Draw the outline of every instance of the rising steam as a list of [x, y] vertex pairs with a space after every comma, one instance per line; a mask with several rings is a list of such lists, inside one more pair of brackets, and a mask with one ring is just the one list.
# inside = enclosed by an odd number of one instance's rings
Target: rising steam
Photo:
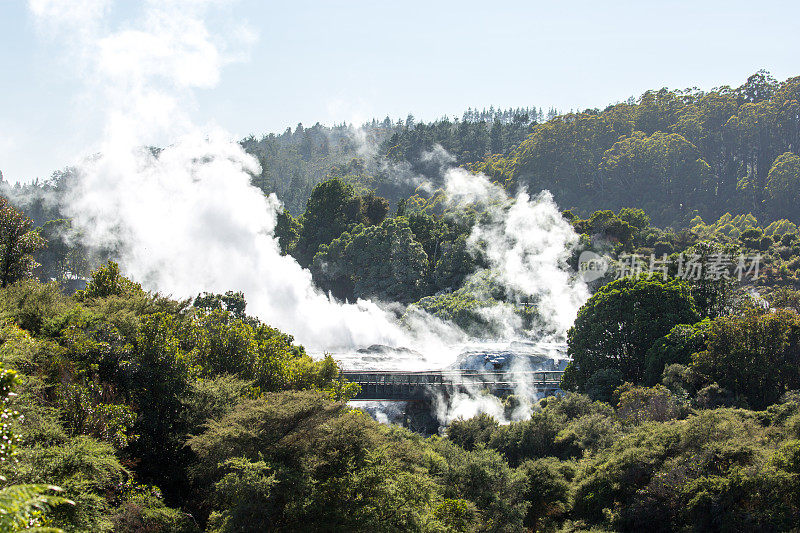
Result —
[[[31, 1], [31, 10], [46, 24], [74, 36], [73, 28], [81, 27], [78, 56], [85, 60], [84, 70], [93, 74], [89, 88], [105, 106], [106, 128], [93, 158], [80, 164], [79, 177], [66, 201], [65, 210], [93, 245], [116, 249], [126, 273], [151, 288], [183, 297], [203, 291], [241, 290], [247, 295], [251, 312], [275, 326], [295, 334], [300, 341], [317, 348], [371, 344], [400, 344], [407, 336], [373, 302], [339, 305], [314, 288], [309, 271], [301, 269], [291, 257], [281, 256], [273, 233], [279, 202], [250, 185], [250, 175], [259, 165], [219, 128], [194, 126], [182, 103], [192, 96], [190, 90], [215, 84], [226, 61], [202, 19], [210, 1], [148, 1], [141, 25], [115, 32], [102, 32], [105, 3], [76, 2], [72, 10], [63, 1]], [[160, 152], [141, 148], [161, 138], [170, 144]]]
[[[226, 41], [211, 33], [204, 19], [218, 0], [150, 0], [144, 4], [142, 19], [119, 30], [108, 28], [109, 2], [101, 1], [30, 0], [30, 9], [47, 31], [70, 43], [69, 51], [95, 105], [103, 110], [105, 129], [93, 150], [97, 155], [82, 162], [63, 209], [91, 245], [114, 249], [126, 273], [147, 287], [185, 298], [203, 291], [241, 290], [247, 295], [248, 311], [270, 324], [288, 332], [315, 351], [380, 345], [413, 347], [425, 358], [428, 365], [445, 365], [454, 358], [453, 346], [466, 338], [454, 327], [420, 313], [412, 314], [403, 328], [395, 321], [396, 314], [368, 300], [346, 305], [335, 301], [315, 288], [310, 274], [288, 256], [281, 256], [273, 232], [280, 203], [275, 196], [266, 197], [249, 182], [258, 165], [227, 133], [215, 126], [197, 126], [190, 118], [193, 90], [215, 86], [225, 65], [243, 56], [234, 50], [243, 43]], [[531, 199], [525, 192], [510, 200], [501, 188], [463, 170], [450, 168], [444, 172], [449, 202], [487, 201], [487, 223], [474, 228], [470, 241], [476, 247], [481, 242], [492, 270], [511, 293], [534, 299], [543, 315], [542, 329], [561, 339], [586, 295], [585, 287], [571, 279], [563, 265], [566, 252], [577, 238], [547, 193]], [[512, 319], [498, 311], [496, 320], [510, 323], [509, 338], [517, 329]]]
[[532, 198], [524, 191], [519, 192], [513, 200], [509, 201], [503, 189], [482, 175], [473, 175], [460, 168], [452, 168], [446, 174], [446, 191], [451, 202], [480, 203], [486, 206], [487, 219], [474, 227], [469, 239], [470, 244], [484, 253], [495, 280], [505, 287], [509, 300], [528, 303], [536, 307], [540, 318], [536, 325], [540, 336], [551, 335], [556, 339], [564, 340], [564, 335], [576, 317], [577, 311], [589, 297], [588, 290], [582, 280], [571, 274], [566, 266], [570, 250], [578, 243], [578, 237], [568, 222], [562, 217], [549, 192], [544, 191]]

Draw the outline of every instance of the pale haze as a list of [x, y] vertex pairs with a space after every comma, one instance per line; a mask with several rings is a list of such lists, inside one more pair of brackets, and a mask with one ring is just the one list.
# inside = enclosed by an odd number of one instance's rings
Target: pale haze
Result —
[[[292, 335], [315, 352], [350, 350], [373, 345], [416, 348], [418, 364], [445, 366], [458, 355], [450, 347], [466, 339], [461, 330], [419, 310], [410, 310], [401, 325], [398, 306], [372, 301], [338, 302], [316, 288], [309, 273], [288, 255], [281, 255], [273, 233], [280, 202], [249, 184], [257, 164], [224, 128], [196, 121], [192, 116], [197, 92], [218, 83], [225, 65], [241, 62], [240, 47], [250, 46], [239, 37], [248, 29], [214, 32], [213, 0], [148, 0], [143, 11], [125, 27], [112, 27], [102, 1], [30, 0], [39, 30], [60, 46], [61, 58], [82, 82], [82, 107], [102, 120], [100, 139], [87, 147], [93, 155], [78, 162], [75, 177], [60, 207], [79, 231], [83, 243], [93, 248], [114, 248], [122, 270], [147, 288], [178, 297], [190, 297], [202, 291], [240, 290], [247, 295], [249, 312]], [[460, 168], [447, 171], [447, 195], [453, 202], [482, 200], [509, 206], [473, 229], [475, 239], [490, 238], [498, 244], [487, 252], [498, 282], [512, 294], [520, 291], [536, 300], [546, 312], [535, 338], [564, 341], [566, 330], [588, 295], [584, 285], [564, 271], [567, 255], [578, 238], [547, 193], [531, 199], [525, 192], [510, 200], [503, 189], [480, 175], [472, 175]], [[502, 338], [511, 340], [527, 334], [510, 322]], [[452, 163], [452, 156], [442, 152], [428, 155]], [[157, 156], [145, 147], [164, 142]], [[496, 314], [488, 318], [507, 322], [505, 315]]]
[[[495, 2], [246, 2], [217, 2], [209, 19], [212, 31], [234, 37], [219, 45], [225, 65], [218, 80], [211, 80], [182, 103], [196, 123], [218, 125], [235, 136], [279, 132], [298, 123], [357, 123], [376, 117], [404, 118], [411, 112], [417, 119], [432, 120], [444, 115], [460, 116], [467, 107], [553, 107], [564, 110], [601, 107], [661, 86], [710, 88], [721, 85], [739, 85], [752, 73], [764, 67], [780, 80], [800, 73], [796, 52], [800, 47], [796, 24], [800, 11], [797, 2]], [[0, 168], [8, 181], [41, 179], [99, 147], [105, 124], [74, 64], [80, 60], [65, 53], [65, 39], [57, 39], [30, 14], [26, 1], [0, 1], [0, 103]], [[141, 16], [142, 2], [111, 2], [104, 24], [118, 32]]]

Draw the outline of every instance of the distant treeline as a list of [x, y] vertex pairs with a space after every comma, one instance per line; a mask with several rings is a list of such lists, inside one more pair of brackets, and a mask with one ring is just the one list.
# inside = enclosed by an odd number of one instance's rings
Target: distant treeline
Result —
[[[428, 168], [422, 156], [439, 144], [451, 155], [455, 164], [462, 165], [480, 160], [488, 154], [509, 154], [530, 134], [532, 125], [545, 118], [544, 112], [535, 108], [522, 108], [502, 110], [491, 108], [483, 111], [468, 109], [461, 120], [444, 117], [431, 123], [419, 122], [410, 113], [405, 120], [392, 121], [388, 116], [381, 121], [374, 119], [360, 127], [344, 124], [327, 127], [318, 123], [308, 128], [299, 123], [293, 131], [290, 127], [281, 134], [268, 134], [259, 139], [252, 135], [240, 142], [247, 152], [256, 157], [261, 166], [261, 173], [254, 177], [254, 183], [266, 193], [275, 193], [294, 216], [302, 212], [314, 186], [332, 176], [349, 178], [377, 189], [379, 193], [396, 202], [414, 190], [402, 176], [411, 173], [426, 175]], [[551, 109], [547, 116], [555, 116], [556, 111]]]
[[371, 187], [395, 203], [412, 192], [401, 171], [425, 175], [437, 171], [428, 164], [425, 155], [439, 145], [452, 156], [452, 163], [484, 172], [513, 188], [524, 187], [532, 191], [550, 189], [559, 205], [586, 216], [594, 210], [634, 206], [644, 208], [660, 226], [686, 227], [695, 215], [714, 220], [726, 213], [750, 212], [766, 223], [785, 217], [797, 222], [800, 214], [796, 199], [800, 193], [800, 77], [779, 82], [761, 70], [736, 89], [725, 86], [708, 91], [663, 89], [647, 91], [640, 98], [598, 109], [560, 115], [531, 108], [511, 110], [467, 111], [461, 120], [444, 118], [428, 123], [415, 121], [412, 115], [404, 121], [374, 120], [358, 130], [348, 126], [297, 128], [278, 135], [244, 139], [243, 146], [262, 163], [262, 172], [254, 181], [266, 192], [275, 192], [295, 217], [301, 212], [313, 186], [330, 176], [347, 177]]
[[500, 179], [507, 180], [515, 187], [526, 187], [531, 190], [550, 189], [561, 207], [573, 207], [585, 213], [599, 208], [642, 207], [661, 225], [684, 225], [697, 214], [711, 220], [727, 212], [749, 212], [766, 221], [787, 218], [797, 221], [800, 210], [795, 200], [800, 192], [800, 76], [779, 83], [766, 72], [760, 70], [739, 88], [721, 87], [705, 93], [695, 89], [680, 91], [663, 89], [644, 93], [637, 102], [613, 105], [602, 111], [592, 110], [560, 116], [534, 127], [532, 132], [510, 156], [489, 157], [474, 167]]
[[[302, 213], [315, 185], [331, 177], [341, 177], [373, 190], [393, 205], [412, 194], [422, 178], [432, 178], [441, 171], [440, 160], [431, 161], [430, 153], [439, 146], [449, 154], [448, 164], [480, 170], [513, 189], [524, 187], [531, 191], [550, 190], [561, 207], [584, 216], [603, 208], [642, 207], [658, 225], [685, 228], [696, 215], [712, 221], [727, 213], [751, 213], [765, 223], [784, 218], [800, 222], [800, 208], [795, 200], [800, 194], [800, 76], [778, 82], [765, 71], [758, 71], [738, 88], [723, 86], [710, 91], [657, 89], [606, 108], [564, 114], [535, 108], [467, 110], [460, 119], [446, 117], [430, 122], [419, 122], [410, 114], [405, 120], [375, 119], [358, 127], [348, 124], [287, 128], [286, 132], [242, 139], [241, 146], [258, 160], [262, 169], [252, 182], [266, 193], [275, 193], [294, 217]], [[51, 181], [25, 186], [27, 197], [41, 196], [39, 189], [56, 188], [66, 175], [62, 170]], [[38, 224], [48, 206], [42, 202], [25, 210]]]

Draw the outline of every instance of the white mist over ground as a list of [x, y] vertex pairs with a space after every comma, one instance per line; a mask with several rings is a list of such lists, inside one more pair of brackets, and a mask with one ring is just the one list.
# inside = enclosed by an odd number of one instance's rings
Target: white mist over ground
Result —
[[[545, 191], [532, 198], [524, 190], [511, 199], [502, 187], [490, 181], [486, 176], [469, 172], [461, 168], [451, 167], [443, 170], [440, 190], [445, 193], [445, 202], [451, 206], [471, 205], [485, 213], [482, 221], [474, 226], [467, 243], [475, 253], [482, 252], [488, 261], [493, 281], [503, 286], [508, 300], [522, 305], [529, 304], [537, 308], [534, 336], [523, 330], [521, 319], [510, 306], [487, 307], [480, 310], [482, 317], [491, 323], [495, 338], [474, 339], [450, 333], [445, 352], [439, 357], [430, 357], [431, 348], [424, 345], [403, 345], [412, 350], [366, 350], [362, 349], [337, 351], [336, 356], [351, 368], [414, 370], [430, 369], [431, 360], [455, 362], [456, 358], [471, 370], [491, 370], [490, 356], [482, 366], [480, 357], [464, 358], [466, 354], [507, 354], [512, 363], [503, 365], [508, 370], [533, 370], [522, 365], [523, 361], [540, 355], [554, 363], [541, 369], [553, 370], [561, 367], [557, 360], [565, 358], [563, 342], [579, 308], [589, 297], [588, 289], [582, 279], [569, 272], [565, 264], [578, 238], [571, 226], [561, 215], [549, 192]], [[435, 323], [430, 316], [412, 308], [412, 330], [433, 331]], [[451, 163], [449, 155], [438, 146], [429, 157], [439, 157], [447, 166]], [[426, 183], [424, 187], [433, 193], [436, 184]], [[519, 361], [511, 360], [518, 355]]]
[[474, 175], [461, 168], [452, 168], [446, 174], [446, 192], [451, 202], [487, 202], [488, 219], [475, 226], [468, 241], [474, 247], [483, 246], [491, 271], [505, 288], [510, 299], [532, 297], [542, 319], [538, 326], [540, 336], [550, 335], [561, 339], [572, 324], [580, 307], [589, 297], [588, 289], [583, 281], [570, 273], [565, 267], [570, 251], [578, 242], [578, 237], [571, 226], [562, 216], [548, 191], [544, 191], [532, 198], [524, 190], [508, 203], [505, 190], [482, 175]]
[[[350, 305], [336, 302], [315, 288], [310, 274], [288, 256], [281, 256], [273, 232], [280, 203], [274, 196], [266, 197], [250, 183], [250, 172], [257, 172], [257, 164], [227, 132], [215, 126], [197, 126], [189, 118], [193, 90], [215, 86], [224, 65], [241, 57], [229, 48], [245, 39], [212, 35], [203, 19], [219, 0], [150, 0], [144, 3], [142, 18], [117, 29], [107, 27], [108, 2], [100, 0], [30, 0], [30, 8], [45, 31], [63, 45], [79, 76], [86, 80], [87, 95], [105, 115], [105, 129], [89, 152], [99, 154], [78, 164], [78, 178], [63, 207], [90, 245], [115, 249], [124, 272], [148, 288], [178, 297], [191, 297], [203, 291], [243, 290], [248, 302], [248, 312], [292, 335], [313, 353], [332, 352], [347, 364], [409, 369], [440, 368], [454, 362], [458, 354], [483, 345], [468, 338], [454, 326], [417, 311], [401, 327], [392, 306], [363, 300]], [[445, 190], [451, 203], [486, 202], [489, 222], [474, 228], [470, 243], [484, 242], [491, 267], [510, 293], [532, 296], [541, 311], [541, 333], [549, 340], [561, 340], [588, 294], [584, 285], [570, 276], [563, 263], [577, 238], [547, 192], [531, 198], [524, 192], [509, 200], [502, 188], [459, 168], [445, 172]], [[514, 317], [498, 311], [495, 320], [509, 325], [502, 339], [492, 339], [508, 347], [518, 333]], [[356, 351], [372, 344], [400, 348], [383, 356]], [[497, 411], [497, 406], [480, 406], [473, 401], [471, 409]], [[456, 407], [458, 414], [467, 414], [468, 408]], [[142, 147], [161, 145], [159, 150]]]
[[[281, 256], [273, 232], [279, 202], [251, 186], [249, 172], [257, 171], [257, 163], [227, 134], [218, 128], [194, 126], [182, 104], [190, 98], [192, 89], [214, 85], [226, 60], [202, 20], [211, 1], [149, 1], [140, 24], [118, 31], [103, 31], [106, 2], [75, 2], [35, 0], [29, 5], [44, 25], [71, 41], [74, 55], [84, 60], [83, 72], [92, 73], [87, 88], [105, 110], [106, 128], [95, 150], [99, 155], [79, 164], [79, 177], [64, 208], [92, 245], [118, 248], [119, 260], [126, 273], [149, 288], [184, 298], [205, 291], [241, 290], [247, 295], [249, 311], [272, 325], [289, 332], [313, 349], [344, 347], [360, 344], [401, 344], [408, 337], [387, 314], [370, 301], [341, 306], [314, 288], [309, 272], [300, 268], [290, 257]], [[158, 138], [170, 143], [157, 154], [142, 148]]]

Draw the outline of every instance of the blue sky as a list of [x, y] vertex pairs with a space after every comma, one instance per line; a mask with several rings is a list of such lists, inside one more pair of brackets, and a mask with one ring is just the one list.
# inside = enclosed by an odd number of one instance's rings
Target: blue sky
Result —
[[[409, 113], [428, 121], [444, 115], [459, 115], [468, 107], [553, 106], [563, 110], [600, 107], [638, 95], [648, 88], [739, 85], [754, 71], [765, 67], [778, 79], [799, 75], [800, 3], [767, 1], [554, 2], [384, 1], [275, 2], [242, 0], [216, 10], [210, 26], [225, 33], [245, 22], [258, 38], [248, 49], [247, 60], [226, 66], [218, 86], [196, 92], [192, 115], [200, 124], [213, 121], [238, 136], [281, 131], [300, 122], [304, 124], [362, 121], [372, 117], [404, 117]], [[34, 21], [24, 0], [0, 0], [0, 167], [7, 180], [43, 178], [83, 154], [102, 132], [99, 120], [82, 112], [83, 85], [62, 57], [59, 41], [48, 39]], [[115, 2], [108, 24], [123, 25], [138, 14], [139, 2]]]

